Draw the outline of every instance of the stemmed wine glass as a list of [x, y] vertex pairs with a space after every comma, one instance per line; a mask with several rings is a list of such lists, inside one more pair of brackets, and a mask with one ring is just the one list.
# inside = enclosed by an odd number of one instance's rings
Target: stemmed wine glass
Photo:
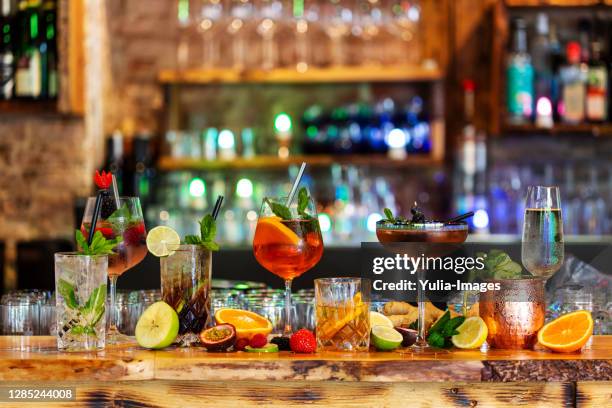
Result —
[[[114, 254], [108, 257], [108, 274], [110, 282], [110, 310], [109, 319], [110, 323], [106, 340], [107, 344], [120, 344], [130, 342], [130, 338], [120, 333], [117, 328], [115, 315], [116, 283], [119, 276], [142, 261], [147, 254], [146, 241], [146, 231], [139, 197], [120, 197], [118, 204], [112, 195], [102, 196], [101, 209], [95, 229], [103, 234], [109, 240], [121, 235], [122, 240], [114, 249]], [[95, 207], [96, 197], [90, 197], [87, 202], [81, 225], [81, 230], [84, 236], [88, 236], [91, 226], [91, 222]]]
[[522, 242], [522, 262], [525, 268], [532, 274], [546, 279], [553, 275], [562, 265], [564, 257], [564, 249], [563, 226], [559, 188], [555, 186], [529, 186], [528, 189], [525, 209]]
[[263, 201], [254, 236], [253, 243], [254, 255], [259, 264], [269, 271], [285, 280], [285, 316], [284, 335], [288, 336], [292, 333], [291, 318], [291, 281], [313, 267], [319, 262], [323, 252], [323, 243], [314, 201], [309, 196], [306, 208], [299, 208], [297, 199], [288, 205], [280, 218], [278, 207], [286, 204], [286, 198], [266, 197]]

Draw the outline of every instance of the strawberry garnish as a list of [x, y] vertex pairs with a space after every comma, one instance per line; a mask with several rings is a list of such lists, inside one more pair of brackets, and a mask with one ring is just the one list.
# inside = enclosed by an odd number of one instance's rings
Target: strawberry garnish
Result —
[[306, 329], [299, 330], [290, 337], [290, 344], [291, 350], [297, 353], [312, 353], [316, 351], [316, 339], [313, 333]]
[[251, 338], [249, 345], [254, 348], [259, 348], [264, 347], [267, 343], [267, 338], [264, 334], [258, 333]]
[[98, 188], [101, 189], [109, 189], [112, 183], [112, 174], [111, 172], [107, 172], [103, 170], [101, 175], [97, 169], [94, 177], [94, 181]]

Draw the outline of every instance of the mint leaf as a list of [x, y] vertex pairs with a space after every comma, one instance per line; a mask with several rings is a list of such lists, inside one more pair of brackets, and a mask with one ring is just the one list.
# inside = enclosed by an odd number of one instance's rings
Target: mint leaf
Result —
[[108, 255], [113, 254], [113, 249], [123, 240], [121, 236], [117, 236], [116, 238], [110, 240], [106, 239], [100, 231], [95, 232], [91, 245], [87, 245], [87, 241], [80, 230], [76, 230], [76, 239], [79, 246], [81, 255], [95, 256], [98, 255]]
[[305, 187], [301, 187], [298, 193], [298, 204], [297, 211], [299, 215], [307, 216], [305, 215], [307, 215], [305, 211], [308, 205], [309, 201], [309, 195], [307, 190]]
[[216, 235], [216, 224], [214, 218], [209, 214], [204, 216], [200, 222], [201, 239], [205, 242], [209, 242], [214, 240]]
[[86, 314], [96, 311], [104, 307], [106, 299], [107, 285], [103, 284], [93, 290], [85, 304], [82, 308], [81, 311]]
[[189, 245], [201, 245], [201, 238], [195, 235], [188, 235], [186, 236], [185, 237], [184, 242]]
[[460, 326], [465, 320], [465, 316], [457, 316], [446, 322], [446, 323], [443, 328], [442, 327], [441, 334], [445, 337], [452, 337], [456, 332], [456, 328]]
[[450, 319], [450, 311], [447, 310], [441, 318], [439, 318], [437, 322], [430, 328], [429, 332], [438, 332], [442, 331], [442, 330], [446, 324]]
[[439, 332], [435, 331], [431, 333], [430, 333], [428, 337], [427, 336], [427, 341], [430, 346], [440, 348], [444, 348], [445, 344], [445, 339]]
[[75, 292], [73, 285], [67, 281], [63, 279], [58, 279], [58, 285], [57, 289], [60, 294], [64, 300], [67, 306], [72, 309], [78, 309], [78, 303], [76, 299]]
[[270, 202], [269, 203], [269, 204], [273, 213], [284, 220], [291, 220], [292, 216], [291, 212], [287, 206], [278, 203]]
[[77, 246], [80, 250], [85, 252], [86, 254], [89, 250], [89, 246], [87, 242], [87, 240], [84, 236], [81, 230], [76, 230], [75, 237], [76, 243], [77, 241]]
[[209, 250], [214, 251], [218, 251], [220, 248], [218, 244], [216, 242], [212, 241], [205, 241], [199, 244]]
[[395, 220], [395, 219], [392, 212], [389, 208], [384, 208], [383, 213], [384, 211], [385, 216], [387, 221], [394, 222]]

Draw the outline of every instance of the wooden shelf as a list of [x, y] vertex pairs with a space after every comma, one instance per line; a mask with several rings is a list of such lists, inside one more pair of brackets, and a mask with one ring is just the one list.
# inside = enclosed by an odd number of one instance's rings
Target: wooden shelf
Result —
[[505, 0], [506, 7], [517, 7], [515, 8], [524, 7], [589, 7], [603, 5], [607, 4], [611, 4], [610, 0]]
[[15, 99], [13, 100], [0, 100], [0, 114], [30, 115], [53, 114], [58, 114], [57, 100], [43, 100], [45, 101], [29, 100]]
[[218, 69], [176, 71], [177, 70], [164, 70], [158, 73], [159, 82], [166, 84], [205, 84], [226, 83], [230, 84], [245, 83], [329, 83], [372, 82], [418, 82], [435, 81], [443, 79], [443, 73], [439, 69], [420, 66], [397, 66], [391, 67], [369, 66], [362, 66], [358, 67], [312, 68], [302, 73], [292, 69], [277, 69], [269, 71], [259, 70], [248, 70]]
[[612, 137], [612, 123], [606, 123], [604, 124], [581, 124], [577, 125], [557, 124], [550, 128], [541, 128], [531, 124], [527, 125], [506, 125], [503, 127], [502, 134], [506, 135], [511, 134], [531, 134], [535, 135], [539, 134], [554, 135], [570, 135], [574, 134], [579, 135], [589, 135], [599, 137]]
[[232, 160], [222, 160], [208, 161], [199, 159], [163, 157], [158, 161], [158, 168], [165, 171], [192, 170], [218, 170], [265, 169], [281, 169], [291, 165], [298, 165], [305, 161], [309, 166], [322, 167], [339, 164], [385, 168], [417, 167], [428, 166], [437, 166], [442, 164], [442, 160], [437, 160], [428, 155], [410, 155], [404, 160], [393, 160], [384, 155], [367, 155], [307, 155], [291, 156], [285, 160], [274, 156], [260, 156], [250, 159], [239, 158]]

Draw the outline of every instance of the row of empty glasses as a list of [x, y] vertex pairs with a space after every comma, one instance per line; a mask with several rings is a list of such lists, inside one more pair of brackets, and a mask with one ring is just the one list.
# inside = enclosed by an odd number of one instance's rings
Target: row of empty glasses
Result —
[[292, 67], [302, 72], [313, 66], [333, 65], [337, 66], [352, 65], [413, 63], [420, 60], [417, 37], [421, 18], [421, 6], [418, 0], [305, 0], [298, 1], [270, 0], [176, 0], [179, 41], [177, 48], [177, 61], [179, 68], [196, 67], [212, 68], [219, 67], [272, 69], [278, 67]]

